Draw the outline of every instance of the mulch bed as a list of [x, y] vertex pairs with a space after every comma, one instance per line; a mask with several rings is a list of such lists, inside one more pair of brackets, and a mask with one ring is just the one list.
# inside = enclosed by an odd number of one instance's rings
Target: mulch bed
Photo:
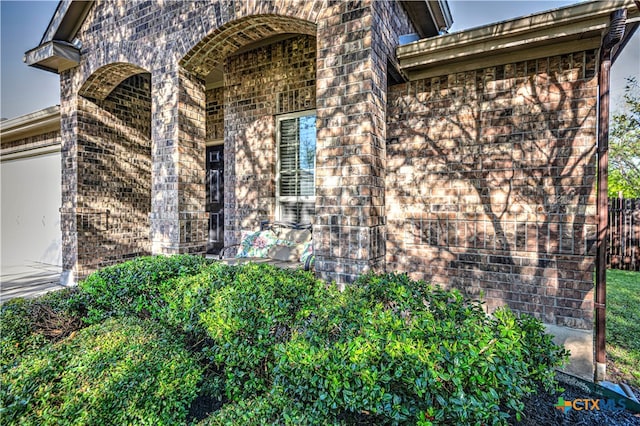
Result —
[[615, 410], [607, 409], [578, 411], [573, 409], [565, 412], [554, 407], [558, 404], [558, 398], [562, 397], [565, 401], [572, 401], [578, 399], [611, 399], [594, 393], [587, 387], [569, 377], [559, 377], [561, 387], [565, 389], [563, 393], [550, 394], [542, 390], [536, 395], [529, 398], [525, 401], [525, 418], [520, 422], [512, 422], [513, 425], [536, 426], [558, 425], [567, 426], [627, 426], [640, 425], [640, 415], [627, 410]]

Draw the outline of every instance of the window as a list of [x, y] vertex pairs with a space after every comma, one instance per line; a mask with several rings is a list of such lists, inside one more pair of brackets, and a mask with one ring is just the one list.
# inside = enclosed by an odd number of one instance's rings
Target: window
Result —
[[307, 112], [292, 114], [279, 117], [277, 121], [278, 143], [276, 205], [276, 219], [282, 221], [301, 223], [310, 223], [315, 211], [315, 163], [316, 141], [316, 119], [315, 112]]

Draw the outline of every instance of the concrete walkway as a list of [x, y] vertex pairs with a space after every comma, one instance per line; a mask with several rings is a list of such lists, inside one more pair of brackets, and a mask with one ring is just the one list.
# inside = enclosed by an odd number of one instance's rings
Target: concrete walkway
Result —
[[65, 287], [60, 284], [61, 268], [58, 266], [39, 263], [31, 263], [26, 265], [2, 266], [0, 273], [0, 304], [15, 297], [33, 298], [48, 292], [61, 289]]

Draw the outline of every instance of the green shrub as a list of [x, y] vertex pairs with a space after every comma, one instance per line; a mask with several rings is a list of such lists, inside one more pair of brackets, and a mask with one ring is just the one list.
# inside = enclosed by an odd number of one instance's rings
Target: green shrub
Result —
[[248, 426], [261, 425], [299, 425], [320, 424], [325, 425], [329, 424], [323, 419], [319, 419], [322, 421], [314, 421], [310, 413], [306, 413], [303, 406], [278, 393], [274, 394], [269, 393], [252, 398], [242, 399], [236, 402], [228, 403], [221, 409], [214, 413], [198, 424], [198, 426], [237, 426], [244, 425]]
[[82, 307], [75, 303], [73, 297], [77, 293], [77, 289], [73, 288], [48, 293], [35, 299], [16, 298], [8, 301], [0, 307], [0, 373], [10, 367], [17, 361], [19, 357], [52, 341], [60, 340], [81, 327], [81, 319], [83, 315]]
[[365, 413], [376, 424], [418, 423], [423, 424], [505, 424], [510, 411], [519, 416], [523, 408], [522, 397], [533, 392], [539, 379], [549, 380], [552, 376], [552, 368], [562, 364], [566, 356], [565, 351], [555, 346], [548, 337], [542, 337], [543, 328], [538, 321], [528, 317], [518, 318], [508, 309], [500, 309], [491, 317], [487, 316], [479, 303], [466, 300], [456, 291], [443, 291], [409, 279], [404, 275], [368, 275], [361, 277], [356, 284], [347, 288], [342, 296], [328, 300], [294, 328], [290, 340], [276, 346], [275, 384], [294, 400], [302, 403], [315, 418], [356, 420]]
[[233, 401], [258, 395], [269, 390], [273, 379], [274, 349], [276, 345], [287, 342], [291, 334], [291, 325], [296, 323], [301, 318], [311, 315], [310, 307], [317, 306], [320, 296], [324, 294], [324, 284], [314, 278], [311, 273], [298, 270], [285, 270], [262, 264], [234, 268], [233, 279], [226, 283], [221, 282], [209, 298], [206, 309], [199, 314], [199, 320], [209, 340], [205, 353], [218, 371], [222, 374], [225, 396]]
[[215, 399], [227, 398], [230, 402], [207, 420], [208, 424], [402, 424], [504, 424], [510, 414], [521, 415], [523, 397], [537, 389], [537, 381], [553, 386], [553, 368], [562, 364], [566, 355], [564, 350], [554, 345], [538, 320], [524, 316], [519, 318], [507, 309], [500, 309], [491, 316], [486, 315], [480, 303], [467, 300], [458, 291], [444, 291], [403, 275], [366, 275], [342, 292], [315, 279], [305, 272], [283, 270], [260, 264], [236, 267], [210, 266], [197, 275], [166, 282], [161, 292], [166, 308], [162, 316], [172, 325], [183, 324], [185, 330], [206, 337], [205, 351], [214, 372], [206, 387]]
[[46, 343], [47, 339], [43, 336], [38, 334], [32, 333], [33, 326], [30, 315], [29, 308], [31, 303], [27, 300], [20, 298], [10, 300], [3, 304], [0, 310], [0, 372], [4, 372], [8, 368], [23, 354]]
[[203, 257], [188, 255], [141, 257], [123, 263], [101, 269], [91, 274], [83, 281], [79, 285], [82, 290], [83, 302], [87, 305], [88, 313], [85, 321], [90, 324], [98, 323], [109, 317], [133, 315], [147, 317], [154, 314], [157, 310], [162, 308], [162, 302], [159, 296], [159, 287], [163, 282], [176, 277], [193, 275], [199, 272], [201, 268], [211, 262]]
[[159, 286], [160, 297], [162, 301], [162, 308], [155, 312], [155, 317], [162, 322], [182, 331], [194, 334], [201, 338], [206, 335], [205, 329], [201, 321], [201, 314], [207, 310], [220, 289], [233, 285], [236, 275], [237, 267], [230, 266], [217, 262], [202, 268], [200, 272], [194, 275], [184, 276], [165, 281]]
[[[226, 403], [202, 424], [506, 424], [509, 415], [521, 416], [523, 398], [536, 390], [539, 383], [553, 387], [553, 368], [562, 365], [567, 352], [553, 344], [540, 322], [528, 316], [517, 317], [506, 307], [486, 316], [480, 303], [468, 300], [456, 291], [445, 291], [398, 274], [366, 275], [342, 292], [302, 271], [283, 270], [264, 264], [227, 266], [191, 256], [141, 258], [94, 273], [71, 296], [42, 303], [60, 319], [82, 317], [88, 309], [88, 323], [98, 323], [59, 342], [43, 331], [33, 302], [13, 302], [3, 307], [3, 366], [7, 379], [2, 392], [2, 415], [15, 423], [40, 424], [98, 422], [115, 423], [172, 423], [186, 421], [186, 412], [199, 386], [199, 400]], [[166, 394], [153, 393], [163, 388]]]
[[136, 318], [117, 318], [80, 330], [73, 336], [53, 344], [46, 345], [22, 358], [16, 367], [5, 373], [0, 393], [2, 405], [1, 416], [5, 424], [47, 425], [76, 424], [174, 424], [185, 421], [189, 406], [196, 395], [197, 385], [201, 378], [201, 368], [176, 337], [157, 325]]

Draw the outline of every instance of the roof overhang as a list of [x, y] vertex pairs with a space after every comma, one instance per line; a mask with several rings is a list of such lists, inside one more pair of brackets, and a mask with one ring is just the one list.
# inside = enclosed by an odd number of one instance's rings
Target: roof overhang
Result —
[[422, 40], [398, 47], [396, 51], [401, 70], [412, 80], [465, 71], [501, 64], [520, 61], [596, 48], [600, 47], [602, 34], [609, 25], [611, 12], [621, 8], [627, 8], [629, 17], [638, 16], [638, 8], [632, 0], [620, 0], [609, 2], [590, 2], [459, 32]]
[[24, 115], [0, 122], [0, 141], [3, 143], [9, 142], [54, 131], [59, 131], [61, 127], [60, 120], [60, 107], [56, 105]]
[[80, 61], [80, 50], [74, 46], [66, 42], [56, 41], [49, 41], [25, 53], [24, 61], [27, 65], [53, 72], [58, 73], [74, 67], [78, 65]]
[[[446, 0], [402, 0], [400, 1], [421, 38], [431, 37], [439, 34], [441, 30], [448, 30], [453, 23], [452, 16]], [[424, 19], [426, 17], [431, 19]]]
[[67, 70], [78, 65], [80, 60], [80, 48], [74, 44], [74, 39], [80, 27], [83, 23], [94, 1], [61, 0], [42, 38], [40, 45], [25, 53], [24, 60], [27, 65], [57, 73]]

